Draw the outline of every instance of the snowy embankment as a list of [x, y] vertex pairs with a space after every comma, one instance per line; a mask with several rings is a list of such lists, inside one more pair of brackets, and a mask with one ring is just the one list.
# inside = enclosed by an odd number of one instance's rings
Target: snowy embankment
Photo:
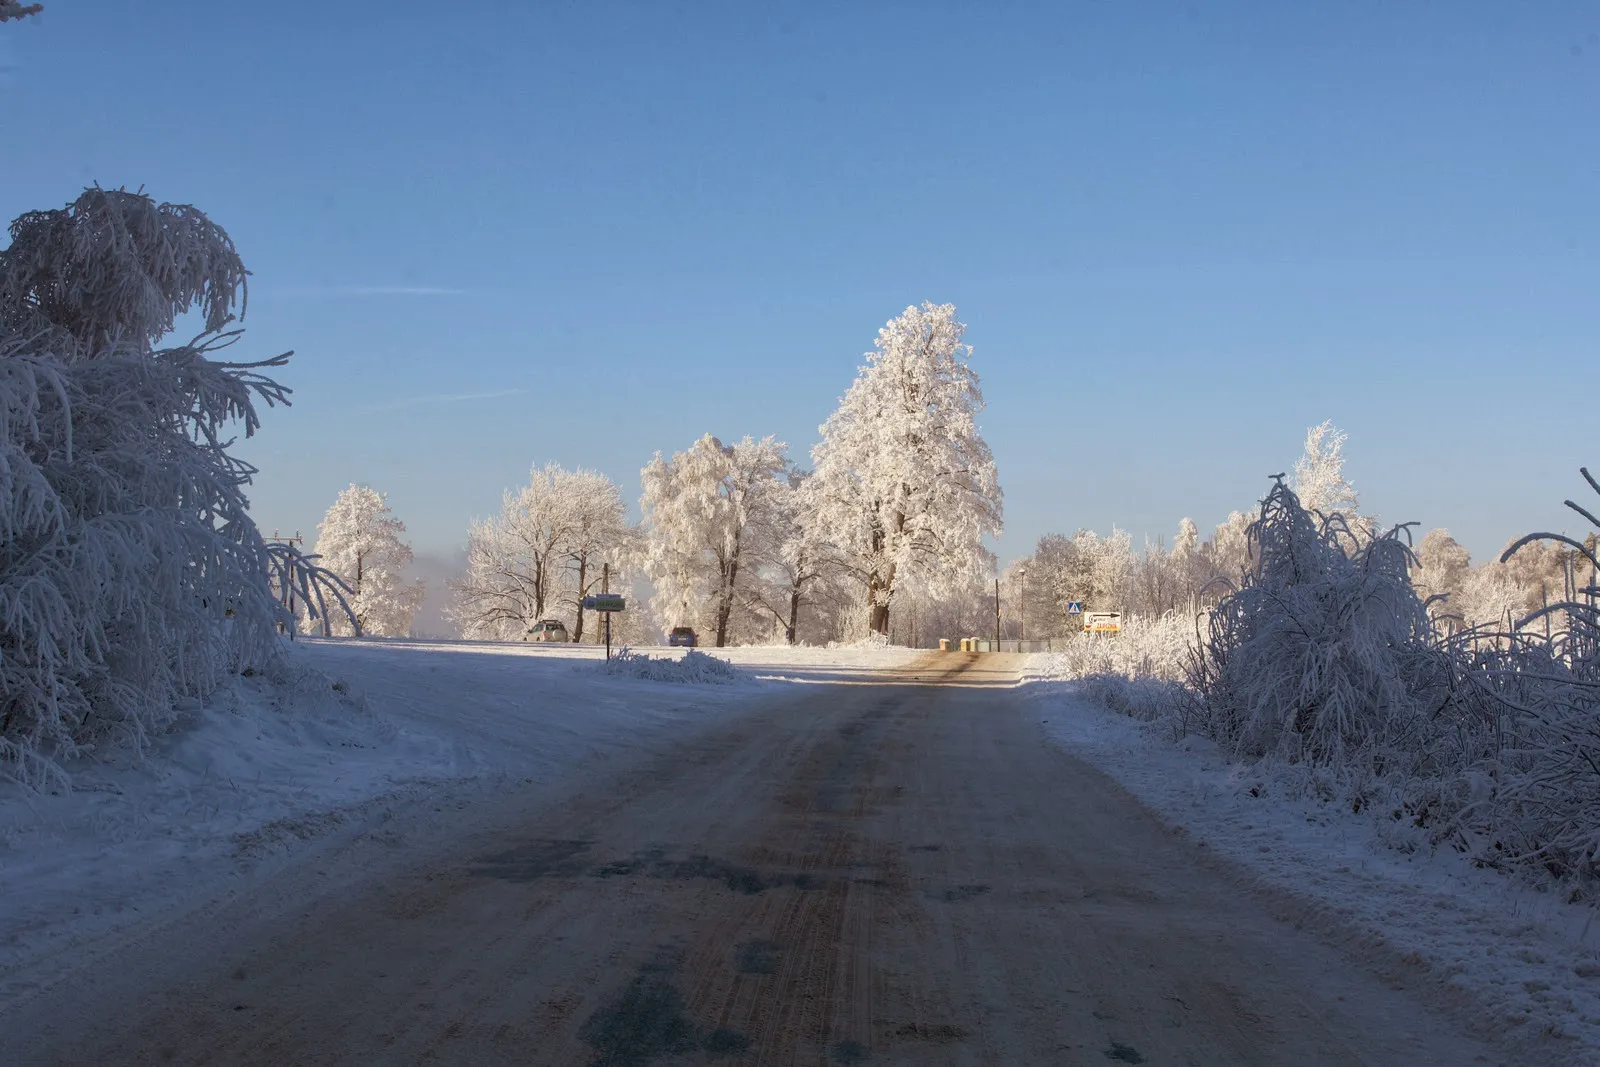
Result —
[[1460, 854], [1428, 851], [1425, 841], [1383, 812], [1354, 813], [1345, 805], [1303, 798], [1291, 783], [1261, 769], [1233, 765], [1215, 745], [1199, 736], [1172, 741], [1170, 728], [1141, 723], [1086, 698], [1080, 682], [1051, 680], [1051, 657], [1039, 654], [1030, 662], [1026, 692], [1052, 741], [1113, 777], [1157, 816], [1241, 871], [1266, 897], [1279, 917], [1307, 926], [1369, 962], [1378, 973], [1400, 966], [1442, 1002], [1482, 1006], [1481, 1026], [1514, 1039], [1518, 1033], [1563, 1037], [1600, 1058], [1600, 927], [1593, 908], [1568, 904], [1507, 875], [1476, 868]]
[[[181, 726], [155, 742], [143, 761], [126, 757], [72, 765], [73, 791], [42, 795], [0, 783], [0, 1002], [34, 982], [28, 965], [134, 931], [289, 858], [322, 838], [365, 832], [453, 789], [453, 805], [509, 784], [553, 784], [582, 775], [595, 762], [658, 749], [677, 737], [753, 708], [773, 685], [769, 675], [891, 666], [912, 655], [901, 650], [853, 653], [783, 648], [716, 651], [739, 665], [730, 684], [692, 684], [696, 678], [655, 681], [603, 671], [601, 649], [574, 646], [380, 641], [307, 641], [294, 648], [286, 674], [240, 678], [205, 704], [188, 706]], [[651, 650], [657, 661], [681, 657], [681, 650]]]

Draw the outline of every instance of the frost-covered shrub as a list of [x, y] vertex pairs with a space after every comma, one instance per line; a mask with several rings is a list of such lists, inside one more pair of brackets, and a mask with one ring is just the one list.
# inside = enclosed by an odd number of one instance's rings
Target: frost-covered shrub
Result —
[[1146, 722], [1167, 721], [1180, 733], [1191, 712], [1194, 697], [1185, 684], [1186, 667], [1195, 633], [1195, 621], [1184, 613], [1170, 612], [1156, 619], [1124, 618], [1121, 633], [1115, 636], [1079, 635], [1066, 639], [1050, 657], [1043, 675], [1048, 679], [1077, 681], [1080, 695], [1120, 713]]
[[599, 666], [604, 673], [652, 681], [698, 684], [729, 684], [749, 680], [747, 673], [735, 667], [726, 660], [690, 649], [680, 658], [666, 657], [655, 658], [625, 647], [608, 661], [601, 661]]
[[845, 649], [878, 650], [886, 649], [892, 646], [888, 635], [883, 633], [867, 632], [866, 634], [852, 641], [829, 641], [825, 647], [829, 649]]
[[1169, 612], [1158, 618], [1124, 618], [1121, 633], [1114, 636], [1081, 634], [1053, 642], [1054, 652], [1049, 670], [1052, 677], [1081, 679], [1097, 675], [1114, 675], [1130, 678], [1146, 677], [1168, 682], [1176, 682], [1185, 679], [1190, 650], [1196, 635], [1195, 620], [1187, 613]]
[[[255, 402], [285, 403], [287, 390], [259, 371], [285, 364], [287, 354], [253, 364], [216, 358], [239, 334], [223, 331], [243, 303], [245, 271], [226, 233], [193, 208], [157, 204], [146, 196], [94, 188], [63, 210], [28, 213], [11, 224], [12, 244], [0, 254], [0, 774], [34, 784], [63, 775], [59, 761], [112, 738], [135, 744], [173, 722], [175, 700], [208, 695], [230, 674], [278, 655], [278, 626], [289, 621], [271, 589], [272, 580], [324, 605], [328, 584], [289, 546], [263, 543], [243, 493], [255, 470], [229, 453], [228, 424], [238, 422], [248, 437], [259, 426]], [[155, 349], [179, 315], [198, 305], [208, 332], [187, 345]]]
[[1250, 529], [1254, 563], [1240, 585], [1211, 611], [1204, 640], [1194, 661], [1191, 682], [1203, 698], [1206, 731], [1239, 758], [1252, 759], [1273, 755], [1295, 762], [1350, 767], [1363, 762], [1382, 768], [1396, 759], [1417, 759], [1426, 747], [1424, 736], [1451, 696], [1449, 660], [1438, 648], [1425, 606], [1410, 584], [1407, 571], [1413, 560], [1401, 526], [1379, 537], [1351, 531], [1338, 515], [1312, 516], [1279, 476]]
[[[1454, 638], [1463, 665], [1463, 689], [1478, 711], [1480, 728], [1467, 757], [1463, 779], [1469, 787], [1455, 789], [1450, 829], [1484, 859], [1536, 864], [1553, 874], [1592, 880], [1600, 875], [1600, 588], [1595, 581], [1600, 565], [1593, 546], [1559, 534], [1535, 533], [1511, 545], [1501, 558], [1504, 563], [1527, 545], [1540, 541], [1568, 545], [1566, 595], [1504, 632], [1481, 627]], [[1600, 530], [1600, 518], [1570, 500], [1566, 504]], [[1585, 469], [1581, 473], [1598, 494], [1600, 487]]]
[[1101, 673], [1082, 678], [1077, 691], [1084, 697], [1119, 713], [1144, 722], [1166, 722], [1181, 736], [1193, 702], [1190, 692], [1181, 683], [1148, 676], [1128, 676], [1111, 673]]

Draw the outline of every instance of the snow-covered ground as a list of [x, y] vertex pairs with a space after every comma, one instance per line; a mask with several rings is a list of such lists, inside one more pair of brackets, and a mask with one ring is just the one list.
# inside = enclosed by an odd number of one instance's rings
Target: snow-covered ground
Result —
[[1426, 976], [1426, 983], [1440, 1000], [1480, 1004], [1490, 1010], [1481, 1025], [1500, 1032], [1563, 1036], [1600, 1058], [1600, 925], [1592, 908], [1569, 904], [1499, 873], [1475, 868], [1461, 856], [1415, 848], [1416, 841], [1389, 820], [1286, 795], [1285, 786], [1229, 762], [1213, 744], [1201, 738], [1173, 740], [1077, 695], [1075, 683], [1047, 680], [1048, 656], [1035, 657], [1027, 693], [1052, 739], [1072, 754], [1105, 771], [1161, 818], [1239, 869], [1246, 880], [1284, 919], [1311, 927], [1381, 969], [1397, 965]]
[[[733, 685], [644, 680], [600, 670], [603, 650], [590, 647], [406, 641], [306, 641], [295, 647], [285, 676], [244, 678], [209, 702], [191, 707], [184, 726], [155, 742], [148, 759], [75, 764], [73, 791], [45, 797], [0, 783], [0, 1000], [28, 988], [40, 962], [135, 928], [234, 885], [322, 837], [377, 821], [446, 792], [569, 779], [594, 763], [661, 746], [666, 738], [709, 726], [756, 706], [784, 680], [833, 678], [908, 661], [917, 654], [901, 650], [746, 648], [716, 652], [741, 668]], [[679, 659], [683, 650], [649, 649], [651, 657]]]
[[[685, 684], [604, 672], [592, 647], [405, 641], [310, 641], [297, 647], [287, 677], [251, 677], [199, 708], [183, 728], [158, 741], [148, 761], [79, 765], [74, 792], [43, 797], [0, 785], [0, 1005], [84, 955], [233, 887], [244, 892], [256, 877], [343, 836], [412, 832], [417, 812], [486, 802], [507, 785], [564, 787], [605, 763], [660, 751], [667, 743], [760, 707], [795, 683], [849, 681], [921, 656], [909, 650], [744, 648], [713, 651], [743, 672], [730, 684]], [[1567, 1035], [1580, 1047], [1600, 1049], [1600, 932], [1590, 909], [1571, 906], [1451, 855], [1403, 851], [1407, 837], [1384, 823], [1276, 793], [1272, 784], [1233, 767], [1204, 740], [1172, 742], [1075, 695], [1072, 684], [1045, 680], [1043, 655], [1032, 659], [1032, 683], [1018, 691], [1057, 743], [1112, 775], [1148, 807], [1238, 869], [1267, 906], [1370, 959], [1375, 970], [1398, 965], [1431, 977], [1439, 997], [1490, 1005], [1487, 1028]], [[682, 650], [647, 649], [652, 657], [679, 659]]]

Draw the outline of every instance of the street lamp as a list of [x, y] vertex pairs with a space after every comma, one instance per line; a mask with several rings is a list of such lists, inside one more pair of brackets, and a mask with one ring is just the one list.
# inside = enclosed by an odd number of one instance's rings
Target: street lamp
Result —
[[1019, 643], [1025, 639], [1026, 605], [1026, 566], [1019, 564], [1018, 573], [1021, 584], [1021, 591], [1019, 613]]

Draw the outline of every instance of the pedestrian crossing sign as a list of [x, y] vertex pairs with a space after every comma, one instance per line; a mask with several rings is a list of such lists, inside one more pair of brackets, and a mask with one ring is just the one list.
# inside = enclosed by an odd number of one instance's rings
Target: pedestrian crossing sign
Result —
[[1074, 601], [1069, 603], [1067, 610], [1068, 614], [1078, 615], [1082, 613], [1082, 603], [1080, 602]]

